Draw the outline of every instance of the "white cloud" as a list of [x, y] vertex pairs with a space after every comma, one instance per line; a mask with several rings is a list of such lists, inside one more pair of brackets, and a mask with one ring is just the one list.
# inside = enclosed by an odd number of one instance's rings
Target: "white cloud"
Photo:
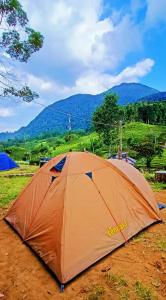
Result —
[[132, 66], [126, 68], [118, 74], [114, 76], [107, 73], [103, 73], [97, 72], [92, 71], [86, 74], [85, 74], [76, 81], [76, 85], [73, 89], [73, 90], [82, 92], [83, 93], [90, 93], [95, 94], [106, 91], [108, 89], [114, 86], [124, 82], [138, 82], [140, 78], [141, 78], [146, 75], [150, 72], [154, 64], [154, 60], [148, 58], [144, 60], [143, 60]]
[[[45, 39], [43, 48], [37, 53], [33, 55], [27, 64], [17, 64], [17, 71], [13, 72], [18, 76], [19, 81], [25, 82], [41, 96], [38, 102], [47, 105], [59, 99], [61, 99], [76, 93], [91, 93], [95, 94], [106, 90], [115, 85], [125, 82], [129, 82], [138, 81], [149, 73], [153, 66], [154, 62], [149, 58], [141, 60], [144, 39], [148, 29], [159, 21], [165, 17], [165, 4], [166, 0], [134, 0], [130, 1], [131, 5], [123, 4], [118, 11], [113, 8], [111, 0], [108, 3], [110, 15], [105, 16], [104, 5], [104, 0], [50, 0], [46, 1], [36, 0], [32, 1], [26, 0], [20, 0], [30, 20], [30, 26], [38, 30], [44, 35]], [[17, 124], [21, 125], [26, 124], [43, 108], [34, 103], [22, 103], [16, 110]], [[125, 59], [132, 53], [137, 53], [136, 65], [130, 65], [130, 61]], [[147, 12], [142, 10], [147, 4]], [[22, 119], [18, 117], [20, 113], [20, 106], [21, 110]], [[138, 16], [141, 10], [141, 18]]]
[[[45, 92], [49, 91], [51, 96], [50, 101], [53, 102], [59, 97], [66, 97], [74, 94], [81, 93], [87, 93], [96, 94], [105, 91], [110, 88], [121, 83], [126, 82], [138, 82], [140, 78], [146, 76], [151, 70], [155, 63], [151, 58], [147, 58], [133, 65], [122, 70], [119, 74], [115, 75], [111, 75], [108, 73], [94, 70], [90, 70], [81, 75], [75, 82], [73, 86], [67, 86], [59, 84], [55, 81], [47, 81], [42, 78], [38, 77], [28, 74], [27, 79], [28, 77], [28, 83], [33, 89], [37, 89], [41, 92]], [[43, 98], [41, 103], [46, 104]], [[33, 102], [32, 105], [36, 105]]]
[[36, 60], [43, 58], [42, 62], [43, 68], [51, 61], [50, 68], [55, 66], [55, 69], [60, 66], [62, 72], [71, 69], [77, 70], [77, 74], [73, 75], [78, 76], [87, 69], [104, 70], [109, 69], [110, 71], [116, 68], [125, 58], [130, 52], [134, 52], [141, 48], [142, 42], [142, 37], [140, 29], [133, 21], [130, 15], [121, 16], [117, 22], [113, 22], [112, 15], [109, 17], [101, 18], [104, 5], [102, 0], [60, 0], [56, 2], [52, 0], [43, 2], [41, 6], [39, 0], [33, 1], [22, 0], [29, 17], [31, 23], [33, 27], [38, 29], [45, 35], [45, 43], [43, 48], [38, 56], [36, 56]]
[[3, 118], [9, 117], [14, 115], [14, 113], [11, 109], [7, 108], [0, 108], [0, 117], [5, 117]]
[[39, 77], [35, 76], [32, 74], [27, 74], [27, 75], [25, 74], [24, 76], [27, 76], [26, 80], [30, 86], [34, 88], [35, 89], [42, 91], [48, 91], [48, 92], [52, 90], [53, 88], [53, 82]]

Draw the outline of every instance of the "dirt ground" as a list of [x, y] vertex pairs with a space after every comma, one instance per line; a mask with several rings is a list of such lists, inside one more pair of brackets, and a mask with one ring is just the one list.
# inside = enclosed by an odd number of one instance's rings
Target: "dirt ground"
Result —
[[[60, 294], [59, 286], [56, 280], [53, 276], [41, 262], [21, 240], [15, 232], [4, 222], [3, 218], [5, 214], [5, 209], [0, 209], [0, 299], [6, 300], [65, 300], [74, 299], [79, 300], [90, 299], [95, 300], [102, 299], [106, 300], [127, 299], [148, 299], [146, 300], [157, 299], [162, 300], [166, 299], [166, 254], [164, 246], [166, 235], [166, 224], [162, 223], [155, 224], [117, 250], [100, 261], [76, 278], [65, 287], [65, 292]], [[141, 282], [144, 286], [149, 288], [154, 294], [154, 298], [143, 290], [142, 296], [136, 293], [134, 285], [136, 281]], [[125, 282], [122, 287], [121, 283], [110, 282], [108, 279], [110, 273], [125, 278]], [[156, 199], [166, 203], [166, 190], [156, 193]], [[166, 221], [166, 208], [161, 211], [163, 221]]]

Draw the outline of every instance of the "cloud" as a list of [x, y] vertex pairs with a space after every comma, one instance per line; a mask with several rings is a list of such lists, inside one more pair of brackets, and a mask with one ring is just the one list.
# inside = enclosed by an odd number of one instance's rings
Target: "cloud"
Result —
[[112, 87], [121, 83], [125, 82], [129, 83], [130, 82], [138, 82], [140, 78], [141, 78], [148, 74], [151, 70], [155, 62], [152, 59], [148, 58], [146, 59], [141, 61], [132, 66], [128, 67], [127, 67], [118, 74], [113, 76], [107, 73], [103, 73], [91, 71], [86, 74], [82, 76], [76, 81], [76, 85], [73, 89], [73, 91], [78, 91], [82, 93], [88, 93], [95, 94], [103, 92]]
[[[32, 86], [34, 89], [38, 89], [42, 94], [49, 91], [51, 96], [50, 99], [53, 103], [56, 99], [54, 95], [63, 97], [67, 97], [74, 94], [81, 93], [86, 93], [97, 94], [106, 90], [114, 86], [124, 82], [138, 82], [140, 78], [146, 76], [151, 70], [154, 65], [154, 60], [147, 58], [131, 66], [124, 69], [119, 73], [115, 75], [111, 75], [105, 72], [100, 72], [92, 69], [87, 72], [83, 74], [75, 81], [73, 86], [64, 86], [60, 84], [55, 81], [47, 81], [42, 78], [33, 76], [29, 73], [27, 77], [29, 81], [28, 84]], [[46, 104], [43, 97], [42, 99], [41, 104]], [[32, 105], [36, 105], [34, 102]]]
[[[159, 23], [165, 12], [164, 0], [139, 0], [123, 1], [120, 7], [116, 7], [115, 1], [95, 0], [53, 0], [43, 1], [41, 6], [41, 0], [30, 1], [28, 0], [20, 0], [30, 20], [30, 26], [35, 29], [40, 31], [45, 37], [43, 48], [37, 53], [33, 54], [27, 64], [17, 64], [14, 73], [18, 79], [18, 83], [26, 83], [41, 96], [37, 101], [44, 105], [48, 105], [55, 101], [77, 93], [89, 93], [96, 94], [104, 91], [115, 85], [125, 82], [129, 82], [138, 81], [149, 73], [152, 69], [154, 61], [149, 58], [145, 58], [141, 56], [149, 57], [144, 50], [144, 43], [148, 29]], [[11, 106], [17, 117], [12, 123], [18, 127], [26, 124], [41, 111], [42, 107], [34, 103], [18, 103], [16, 107]], [[105, 1], [108, 6], [108, 11], [106, 11]], [[4, 123], [8, 119], [3, 119]]]
[[[41, 6], [39, 0], [33, 1], [21, 0], [28, 14], [31, 25], [41, 31], [45, 37], [45, 41], [43, 49], [35, 56], [35, 60], [32, 58], [31, 62], [34, 63], [34, 67], [40, 64], [35, 71], [35, 75], [44, 75], [42, 69], [49, 71], [51, 77], [61, 78], [61, 81], [66, 84], [70, 81], [74, 81], [83, 73], [89, 69], [114, 71], [129, 53], [138, 51], [142, 46], [142, 35], [139, 25], [135, 23], [130, 14], [121, 15], [115, 22], [113, 16], [114, 11], [108, 16], [103, 17], [104, 3], [102, 0], [77, 0], [44, 1]], [[124, 37], [126, 37], [124, 44]], [[63, 72], [63, 79], [61, 75]]]
[[5, 117], [3, 118], [9, 117], [14, 115], [14, 113], [11, 109], [7, 108], [0, 108], [0, 117]]
[[26, 80], [30, 86], [31, 86], [35, 89], [42, 91], [48, 91], [48, 92], [52, 90], [54, 87], [54, 83], [51, 81], [35, 76], [32, 74], [25, 74], [26, 78]]

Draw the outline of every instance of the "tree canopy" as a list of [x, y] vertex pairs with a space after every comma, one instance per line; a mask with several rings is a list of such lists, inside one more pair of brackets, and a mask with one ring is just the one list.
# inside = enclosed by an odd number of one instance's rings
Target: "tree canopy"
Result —
[[7, 61], [10, 57], [13, 60], [21, 62], [27, 62], [30, 57], [33, 53], [38, 51], [43, 45], [43, 41], [44, 39], [41, 33], [36, 31], [28, 26], [29, 21], [26, 13], [18, 0], [0, 0], [0, 56], [1, 54], [0, 62], [1, 66], [0, 67], [0, 96], [7, 96], [12, 95], [12, 96], [21, 98], [25, 101], [29, 102], [38, 96], [35, 92], [31, 91], [29, 87], [25, 85], [20, 88], [14, 79], [14, 74], [10, 74], [7, 65]]
[[156, 140], [154, 134], [147, 134], [149, 135], [145, 136], [143, 141], [141, 142], [136, 141], [135, 139], [131, 139], [129, 143], [130, 149], [132, 149], [137, 152], [137, 157], [146, 159], [146, 164], [147, 168], [151, 168], [151, 163], [153, 158], [158, 155], [159, 156], [161, 156], [163, 152], [163, 148], [158, 144], [157, 145]]
[[118, 121], [120, 118], [121, 108], [117, 105], [118, 97], [113, 94], [109, 94], [105, 96], [105, 98], [103, 104], [99, 107], [97, 109], [94, 113], [93, 118], [93, 125], [96, 132], [100, 134], [103, 139], [103, 141], [106, 145], [110, 145], [111, 141], [111, 140], [115, 135], [115, 126]]

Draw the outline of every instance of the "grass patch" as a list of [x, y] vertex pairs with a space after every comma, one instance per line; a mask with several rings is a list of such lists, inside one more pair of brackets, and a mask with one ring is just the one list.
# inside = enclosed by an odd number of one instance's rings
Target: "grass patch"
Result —
[[129, 289], [128, 291], [128, 289], [124, 289], [124, 290], [120, 292], [119, 300], [126, 300], [130, 299]]
[[22, 189], [29, 181], [32, 178], [28, 177], [17, 177], [7, 178], [4, 177], [0, 178], [0, 207], [4, 207], [8, 205], [10, 202], [10, 201], [15, 199]]
[[134, 286], [136, 295], [137, 295], [138, 299], [143, 300], [155, 300], [157, 299], [153, 292], [153, 290], [149, 288], [144, 286], [140, 281], [136, 281], [138, 282], [135, 282]]
[[158, 240], [157, 243], [157, 248], [161, 251], [162, 251], [166, 252], [166, 240], [163, 236], [163, 239]]
[[136, 236], [132, 238], [132, 242], [136, 243], [139, 242], [145, 242], [146, 241], [148, 237], [148, 233], [146, 232], [142, 232], [136, 235]]
[[108, 285], [112, 288], [118, 291], [119, 290], [123, 287], [126, 287], [128, 284], [126, 279], [121, 276], [114, 274], [110, 272], [107, 274], [106, 275], [106, 280]]
[[162, 190], [166, 189], [166, 183], [158, 182], [150, 182], [151, 188], [152, 186], [153, 191], [157, 192]]
[[0, 176], [12, 174], [18, 174], [31, 173], [35, 173], [39, 167], [37, 166], [24, 164], [20, 164], [20, 167], [19, 168], [15, 168], [7, 171], [2, 171], [0, 172]]
[[105, 292], [104, 287], [100, 286], [96, 285], [98, 286], [94, 286], [92, 290], [87, 299], [90, 300], [98, 300], [102, 299], [102, 295], [103, 296]]

